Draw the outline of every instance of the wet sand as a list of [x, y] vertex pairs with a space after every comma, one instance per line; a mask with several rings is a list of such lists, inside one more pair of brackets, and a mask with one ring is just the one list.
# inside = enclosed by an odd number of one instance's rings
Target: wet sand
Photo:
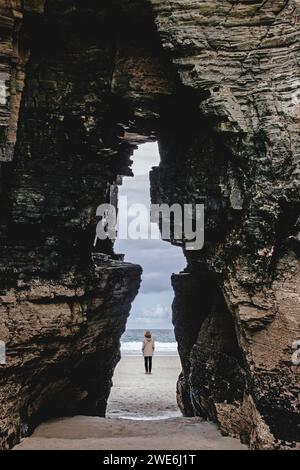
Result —
[[108, 404], [107, 415], [109, 417], [148, 418], [152, 417], [157, 418], [181, 416], [176, 403], [176, 385], [177, 379], [181, 370], [180, 361], [178, 356], [154, 356], [152, 375], [146, 375], [144, 372], [144, 366], [143, 357], [135, 356], [124, 356], [116, 368], [113, 380], [113, 386]]
[[163, 356], [153, 358], [153, 375], [145, 375], [143, 367], [143, 358], [133, 356], [124, 356], [116, 369], [114, 377], [114, 384], [108, 405], [107, 418], [78, 416], [71, 418], [62, 418], [44, 423], [37, 428], [32, 437], [23, 440], [15, 449], [20, 450], [156, 450], [205, 450], [246, 449], [238, 440], [221, 435], [216, 425], [204, 421], [200, 418], [183, 418], [178, 411], [176, 403], [176, 382], [180, 369], [179, 358], [175, 356], [171, 357]]

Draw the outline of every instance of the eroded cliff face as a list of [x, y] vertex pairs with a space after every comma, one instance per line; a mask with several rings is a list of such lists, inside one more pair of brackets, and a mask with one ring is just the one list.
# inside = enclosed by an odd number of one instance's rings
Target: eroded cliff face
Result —
[[114, 253], [110, 243], [99, 243], [93, 248], [98, 204], [110, 201], [111, 189], [119, 175], [130, 174], [129, 159], [137, 142], [158, 138], [162, 163], [152, 174], [152, 199], [156, 202], [205, 203], [206, 212], [205, 248], [200, 252], [186, 252], [187, 268], [183, 274], [174, 275], [174, 322], [183, 369], [178, 385], [178, 403], [185, 414], [205, 416], [218, 422], [223, 432], [238, 436], [255, 448], [272, 448], [299, 439], [299, 367], [291, 365], [292, 342], [299, 338], [299, 84], [297, 80], [299, 56], [299, 5], [297, 1], [162, 1], [158, 0], [97, 2], [92, 0], [39, 0], [24, 2], [1, 2], [1, 31], [6, 34], [0, 62], [5, 75], [6, 99], [1, 101], [2, 157], [3, 161], [1, 184], [1, 305], [0, 332], [7, 345], [7, 365], [1, 369], [1, 437], [3, 447], [8, 447], [45, 417], [79, 413], [104, 414], [113, 371], [119, 356], [119, 340], [140, 281], [140, 267], [122, 263]]
[[[69, 8], [68, 2], [47, 2], [44, 13], [38, 16], [25, 11], [19, 41], [25, 40], [29, 53], [26, 69], [26, 81], [19, 113], [19, 123], [13, 161], [2, 166], [1, 237], [0, 333], [7, 346], [7, 365], [1, 367], [0, 389], [1, 409], [0, 415], [1, 443], [4, 448], [10, 447], [23, 435], [31, 431], [36, 424], [45, 418], [73, 414], [104, 415], [114, 367], [119, 359], [119, 339], [124, 330], [131, 303], [139, 288], [141, 267], [120, 262], [114, 254], [110, 243], [99, 243], [93, 248], [97, 220], [96, 209], [99, 204], [110, 201], [111, 188], [123, 166], [125, 173], [133, 146], [120, 141], [114, 116], [109, 105], [112, 101], [110, 92], [112, 68], [111, 57], [113, 44], [105, 29], [99, 36], [99, 26], [105, 22], [105, 11], [90, 9], [90, 5]], [[7, 113], [18, 115], [14, 96], [7, 95]], [[15, 55], [6, 60], [15, 62]], [[14, 79], [12, 66], [11, 84]]]
[[[299, 367], [292, 365], [292, 342], [299, 338], [299, 288], [300, 284], [299, 253], [299, 70], [299, 1], [236, 2], [188, 1], [161, 2], [153, 0], [157, 25], [163, 44], [179, 74], [182, 83], [196, 92], [207, 91], [209, 95], [198, 104], [202, 120], [193, 132], [187, 125], [188, 142], [181, 152], [175, 170], [171, 148], [176, 149], [178, 144], [171, 135], [161, 144], [162, 167], [154, 179], [160, 199], [204, 202], [206, 206], [206, 245], [202, 253], [186, 253], [190, 276], [201, 280], [207, 271], [213, 276], [210, 299], [203, 281], [198, 284], [198, 318], [194, 321], [199, 334], [192, 343], [186, 340], [181, 310], [187, 277], [175, 277], [174, 321], [180, 346], [184, 353], [184, 373], [181, 379], [180, 396], [185, 398], [182, 407], [217, 420], [224, 431], [236, 433], [256, 447], [262, 448], [299, 439]], [[175, 181], [168, 178], [169, 168], [177, 176]]]
[[44, 0], [25, 0], [24, 2], [17, 0], [10, 0], [0, 2], [1, 53], [0, 81], [0, 162], [11, 161], [13, 157], [14, 147], [16, 140], [17, 127], [21, 98], [24, 85], [24, 70], [28, 57], [28, 50], [26, 42], [26, 32], [23, 26], [23, 15], [33, 19], [43, 12]]

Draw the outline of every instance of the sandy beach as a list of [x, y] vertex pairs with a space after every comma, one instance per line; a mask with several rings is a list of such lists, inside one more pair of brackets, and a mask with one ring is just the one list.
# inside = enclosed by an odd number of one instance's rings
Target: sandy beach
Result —
[[113, 380], [114, 385], [112, 389], [108, 404], [107, 417], [148, 418], [161, 418], [179, 416], [181, 415], [176, 402], [176, 384], [178, 376], [181, 370], [180, 361], [178, 356], [154, 356], [152, 375], [145, 375], [144, 370], [143, 357], [131, 356], [124, 356], [116, 368]]
[[247, 449], [238, 440], [221, 435], [216, 425], [206, 422], [199, 418], [183, 418], [177, 408], [175, 391], [177, 378], [180, 371], [180, 362], [177, 356], [166, 356], [154, 357], [153, 375], [145, 375], [142, 357], [132, 356], [124, 356], [117, 366], [113, 380], [114, 384], [109, 401], [106, 419], [104, 418], [79, 416], [71, 418], [63, 418], [44, 423], [37, 428], [32, 437], [24, 439], [15, 449], [20, 450], [126, 450], [138, 450], [142, 449], [153, 450], [200, 450]]

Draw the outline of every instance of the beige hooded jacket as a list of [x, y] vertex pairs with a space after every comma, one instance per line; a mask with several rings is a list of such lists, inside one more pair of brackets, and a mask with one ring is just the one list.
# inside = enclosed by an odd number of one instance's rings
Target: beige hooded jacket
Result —
[[143, 353], [144, 357], [152, 357], [154, 353], [155, 345], [154, 339], [152, 337], [150, 338], [144, 337], [142, 348]]

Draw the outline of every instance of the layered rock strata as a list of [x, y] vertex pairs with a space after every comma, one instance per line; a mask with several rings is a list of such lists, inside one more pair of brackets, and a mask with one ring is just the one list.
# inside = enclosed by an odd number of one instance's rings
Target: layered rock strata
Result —
[[[141, 267], [120, 262], [113, 252], [111, 243], [98, 241], [94, 248], [97, 205], [110, 200], [118, 173], [128, 172], [129, 157], [135, 147], [117, 138], [124, 133], [119, 130], [112, 111], [113, 103], [111, 96], [111, 41], [106, 32], [98, 38], [98, 28], [105, 20], [105, 12], [78, 5], [69, 11], [68, 2], [46, 2], [44, 13], [38, 17], [23, 11], [24, 17], [18, 39], [23, 39], [22, 31], [26, 32], [26, 42], [29, 52], [26, 70], [26, 79], [20, 111], [12, 110], [14, 97], [8, 103], [7, 113], [19, 121], [13, 161], [2, 166], [0, 294], [0, 337], [6, 344], [6, 365], [1, 366], [0, 391], [1, 403], [0, 420], [2, 448], [9, 448], [35, 427], [41, 420], [56, 416], [83, 414], [104, 416], [114, 368], [119, 359], [120, 337], [124, 331], [131, 304], [139, 288]], [[8, 141], [10, 150], [13, 143]]]
[[96, 2], [92, 0], [33, 0], [24, 2], [0, 2], [2, 40], [0, 101], [2, 165], [1, 192], [1, 335], [7, 343], [8, 362], [1, 372], [1, 427], [3, 448], [11, 445], [38, 421], [53, 415], [81, 412], [104, 414], [113, 368], [118, 358], [119, 339], [140, 280], [140, 268], [117, 261], [111, 243], [99, 243], [93, 248], [98, 204], [109, 201], [119, 175], [130, 174], [130, 157], [136, 144], [158, 138], [162, 165], [152, 173], [152, 198], [154, 202], [205, 203], [205, 250], [185, 253], [188, 262], [185, 272], [174, 276], [174, 322], [183, 368], [178, 384], [178, 401], [185, 415], [201, 415], [218, 422], [224, 433], [239, 436], [253, 448], [291, 447], [299, 438], [299, 367], [292, 363], [292, 343], [299, 338], [299, 205], [299, 2], [295, 0], [228, 1], [157, 0]]
[[[193, 321], [198, 333], [192, 342], [189, 334], [184, 334], [184, 317], [180, 305], [184, 303], [186, 277], [174, 279], [175, 292], [174, 320], [180, 347], [183, 352], [183, 377], [180, 381], [180, 397], [188, 397], [182, 407], [217, 420], [223, 431], [237, 434], [254, 447], [267, 448], [299, 440], [299, 367], [292, 364], [293, 342], [299, 338], [300, 305], [299, 300], [300, 271], [299, 258], [299, 89], [299, 1], [229, 2], [210, 1], [192, 2], [184, 0], [165, 2], [152, 0], [157, 26], [164, 49], [178, 72], [181, 81], [196, 97], [199, 92], [208, 95], [197, 104], [200, 117], [198, 128], [194, 117], [186, 127], [188, 113], [179, 128], [182, 136], [174, 139], [175, 131], [164, 141], [161, 150], [163, 161], [160, 172], [156, 175], [153, 196], [163, 201], [201, 202], [206, 205], [206, 244], [202, 253], [186, 253], [190, 275], [199, 279], [198, 292], [198, 305], [191, 307]], [[211, 276], [211, 298], [207, 300], [207, 276]], [[174, 166], [174, 156], [183, 140], [185, 144]]]

